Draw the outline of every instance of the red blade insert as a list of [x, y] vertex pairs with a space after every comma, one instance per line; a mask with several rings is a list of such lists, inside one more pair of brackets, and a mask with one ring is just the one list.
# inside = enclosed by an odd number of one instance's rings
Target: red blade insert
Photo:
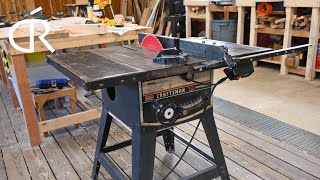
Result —
[[147, 49], [152, 50], [159, 51], [164, 49], [161, 43], [157, 37], [151, 34], [147, 35], [146, 35], [144, 39], [142, 41], [141, 46]]

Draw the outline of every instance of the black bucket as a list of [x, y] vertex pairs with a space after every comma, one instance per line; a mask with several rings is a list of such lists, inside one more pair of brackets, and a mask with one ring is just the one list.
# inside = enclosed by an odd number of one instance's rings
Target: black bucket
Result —
[[212, 20], [212, 32], [213, 36], [212, 39], [217, 40], [236, 43], [237, 33], [237, 20]]

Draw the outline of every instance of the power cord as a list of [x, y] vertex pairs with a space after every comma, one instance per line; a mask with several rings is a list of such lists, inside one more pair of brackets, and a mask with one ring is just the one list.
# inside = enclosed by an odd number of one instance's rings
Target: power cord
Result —
[[170, 171], [163, 179], [164, 180], [171, 174], [181, 161], [189, 148], [192, 142], [199, 127], [202, 119], [206, 111], [210, 104], [210, 100], [211, 100], [213, 94], [216, 87], [221, 84], [229, 78], [227, 77], [225, 77], [223, 78], [216, 82], [218, 83], [213, 84], [198, 82], [191, 80], [194, 82], [195, 82], [199, 84], [205, 84], [211, 87], [212, 85], [213, 87], [210, 94], [207, 105], [205, 106], [201, 115], [199, 121], [193, 134], [191, 137], [191, 138], [184, 151], [179, 159], [172, 169]]

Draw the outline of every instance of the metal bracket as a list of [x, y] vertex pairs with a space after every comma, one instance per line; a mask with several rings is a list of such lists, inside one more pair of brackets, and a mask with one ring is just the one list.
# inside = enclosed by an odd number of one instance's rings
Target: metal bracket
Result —
[[153, 62], [161, 64], [171, 64], [175, 63], [182, 64], [186, 64], [186, 63], [188, 60], [188, 54], [182, 52], [176, 48], [169, 48], [167, 49], [161, 50], [158, 54], [153, 60]]

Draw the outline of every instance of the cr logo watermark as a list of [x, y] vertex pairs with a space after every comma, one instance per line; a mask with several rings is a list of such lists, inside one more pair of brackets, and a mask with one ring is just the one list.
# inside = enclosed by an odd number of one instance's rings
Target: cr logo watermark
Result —
[[[48, 35], [50, 30], [50, 26], [48, 22], [44, 20], [36, 19], [29, 19], [21, 21], [20, 21], [15, 24], [10, 28], [9, 35], [9, 41], [14, 48], [22, 52], [27, 53], [33, 53], [34, 51], [34, 27], [35, 24], [41, 24], [44, 26], [45, 30], [42, 35], [41, 35], [38, 37], [43, 44], [53, 53], [55, 50], [45, 39], [44, 37]], [[14, 40], [14, 35], [15, 31], [19, 28], [20, 25], [24, 25], [22, 24], [29, 24], [30, 26], [30, 45], [29, 49], [25, 48], [23, 48], [17, 45]], [[29, 13], [32, 15], [42, 10], [42, 8], [40, 7]]]

